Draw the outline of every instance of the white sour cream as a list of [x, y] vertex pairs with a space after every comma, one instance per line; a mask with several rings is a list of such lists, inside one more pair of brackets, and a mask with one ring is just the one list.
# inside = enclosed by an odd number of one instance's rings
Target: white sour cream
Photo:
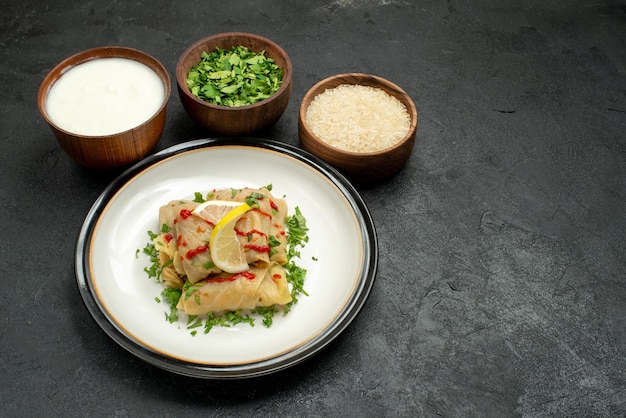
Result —
[[86, 62], [73, 67], [59, 78], [51, 87], [46, 102], [46, 111], [50, 119], [60, 128], [73, 133], [89, 136], [106, 135], [126, 131], [141, 124], [156, 114], [165, 99], [165, 89], [163, 83], [157, 74], [147, 66], [134, 60], [122, 58], [102, 58]]

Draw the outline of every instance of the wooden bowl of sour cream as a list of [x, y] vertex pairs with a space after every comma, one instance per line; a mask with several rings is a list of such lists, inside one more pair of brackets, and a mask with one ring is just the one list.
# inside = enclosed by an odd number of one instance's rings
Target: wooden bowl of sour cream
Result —
[[316, 155], [341, 171], [358, 184], [374, 184], [388, 179], [397, 173], [407, 162], [415, 145], [418, 120], [417, 110], [413, 101], [405, 91], [395, 84], [383, 78], [373, 75], [358, 73], [348, 73], [329, 77], [317, 83], [306, 93], [300, 106], [298, 126], [300, 142], [304, 149]]
[[63, 150], [78, 163], [91, 169], [108, 169], [125, 167], [143, 158], [155, 148], [162, 134], [165, 122], [166, 109], [171, 90], [170, 77], [165, 67], [155, 58], [141, 51], [131, 48], [115, 46], [105, 46], [79, 52], [62, 61], [47, 74], [41, 83], [38, 94], [39, 111], [48, 124]]

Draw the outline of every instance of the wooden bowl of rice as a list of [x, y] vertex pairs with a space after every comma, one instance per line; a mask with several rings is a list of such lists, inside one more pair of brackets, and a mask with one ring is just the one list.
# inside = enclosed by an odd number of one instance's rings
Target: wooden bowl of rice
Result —
[[356, 183], [365, 184], [379, 183], [395, 175], [408, 161], [415, 144], [418, 121], [418, 115], [414, 102], [406, 92], [392, 82], [378, 76], [359, 73], [348, 73], [333, 76], [320, 81], [307, 92], [301, 104], [299, 115], [299, 136], [302, 147], [335, 167]]

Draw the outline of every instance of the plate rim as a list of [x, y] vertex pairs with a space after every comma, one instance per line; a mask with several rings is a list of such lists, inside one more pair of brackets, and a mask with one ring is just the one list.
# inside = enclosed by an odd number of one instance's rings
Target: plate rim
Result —
[[[81, 227], [75, 246], [75, 274], [79, 292], [85, 306], [96, 323], [110, 338], [127, 351], [151, 365], [176, 374], [199, 378], [220, 380], [249, 378], [271, 374], [288, 368], [304, 361], [322, 350], [330, 344], [348, 327], [361, 311], [371, 292], [376, 277], [378, 265], [378, 240], [373, 219], [363, 199], [352, 183], [340, 172], [319, 158], [295, 146], [274, 140], [248, 137], [219, 137], [192, 140], [174, 145], [152, 154], [124, 171], [108, 184], [92, 205]], [[209, 365], [188, 362], [168, 356], [145, 347], [123, 331], [107, 313], [97, 296], [91, 278], [89, 263], [91, 239], [101, 216], [112, 198], [130, 181], [155, 164], [180, 154], [195, 150], [222, 146], [239, 146], [269, 150], [294, 158], [319, 172], [341, 192], [350, 205], [361, 229], [364, 248], [363, 269], [353, 292], [347, 300], [343, 309], [331, 323], [308, 341], [295, 349], [261, 361], [232, 365]]]

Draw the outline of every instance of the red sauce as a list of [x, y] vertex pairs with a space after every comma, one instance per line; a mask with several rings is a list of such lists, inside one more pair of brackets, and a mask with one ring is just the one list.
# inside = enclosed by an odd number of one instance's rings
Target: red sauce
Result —
[[164, 238], [165, 242], [169, 244], [169, 243], [173, 238], [174, 237], [170, 234], [168, 233], [166, 234], [165, 234]]
[[249, 280], [253, 280], [257, 277], [254, 274], [248, 271], [244, 271], [244, 272], [239, 273], [229, 277], [222, 277], [208, 278], [203, 281], [208, 284], [213, 283], [218, 283], [234, 281], [238, 278], [243, 277]]
[[243, 271], [245, 272], [238, 273], [237, 275], [244, 277], [249, 280], [251, 280], [255, 279], [256, 276], [252, 273], [248, 271]]
[[194, 249], [187, 251], [186, 255], [184, 256], [189, 260], [190, 260], [195, 256], [199, 254], [205, 253], [207, 250], [208, 252], [209, 246], [206, 244], [202, 245], [201, 245]]
[[182, 219], [186, 219], [192, 216], [192, 212], [190, 210], [186, 209], [182, 209], [179, 214]]
[[266, 237], [266, 234], [263, 232], [256, 229], [253, 229], [249, 231], [245, 232], [235, 229], [236, 234], [240, 236], [246, 236], [246, 237], [250, 234], [254, 234]]
[[251, 244], [247, 244], [243, 246], [245, 247], [243, 248], [253, 250], [259, 252], [265, 252], [269, 253], [270, 251], [270, 247], [268, 246], [263, 246]]
[[278, 211], [278, 207], [274, 202], [274, 201], [270, 199], [270, 204], [271, 208]]
[[272, 215], [257, 208], [253, 208], [252, 210], [261, 215], [272, 218]]

